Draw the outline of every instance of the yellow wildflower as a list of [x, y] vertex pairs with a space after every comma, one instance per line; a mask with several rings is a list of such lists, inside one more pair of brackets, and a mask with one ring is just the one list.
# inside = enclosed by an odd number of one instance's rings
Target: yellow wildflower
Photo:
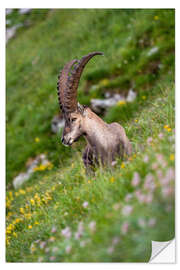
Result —
[[114, 183], [115, 179], [114, 177], [111, 177], [110, 180], [111, 183]]
[[54, 209], [57, 209], [58, 207], [58, 205], [54, 205]]
[[35, 203], [34, 199], [30, 199], [30, 201], [31, 205], [35, 205]]
[[53, 164], [50, 162], [49, 161], [47, 168], [49, 169], [47, 170], [51, 170], [53, 168]]
[[134, 154], [133, 157], [136, 158], [136, 154]]
[[109, 80], [105, 78], [106, 79], [101, 80], [99, 84], [102, 86], [107, 86], [109, 84]]
[[41, 140], [37, 137], [35, 139], [36, 144], [37, 143]]
[[34, 225], [38, 225], [39, 223], [40, 222], [36, 221], [35, 220]]
[[22, 220], [18, 218], [16, 218], [13, 222], [13, 224], [16, 224], [20, 222]]
[[169, 125], [165, 125], [164, 128], [164, 129], [168, 129], [169, 127]]
[[27, 192], [31, 192], [32, 191], [32, 187], [27, 187], [26, 190]]
[[9, 242], [10, 238], [11, 237], [6, 237], [6, 244], [9, 245], [10, 244], [10, 240]]
[[168, 128], [167, 131], [169, 132], [173, 129], [170, 128]]
[[24, 208], [20, 207], [22, 208], [19, 209], [21, 214], [24, 214], [25, 213]]
[[11, 190], [9, 193], [9, 197], [13, 198], [13, 195]]
[[138, 120], [136, 119], [133, 121], [138, 122]]
[[32, 254], [36, 249], [36, 248], [33, 244], [31, 247], [31, 249], [30, 247]]
[[126, 103], [126, 101], [124, 100], [120, 100], [122, 101], [118, 101], [117, 104], [119, 106], [127, 104]]
[[13, 231], [15, 227], [14, 224], [9, 224], [7, 228], [6, 227], [6, 232], [7, 234], [11, 234], [12, 233], [12, 229]]
[[158, 20], [160, 18], [157, 16], [158, 15], [154, 16], [154, 20]]
[[173, 161], [174, 161], [175, 157], [174, 154], [170, 154], [170, 160]]
[[89, 179], [88, 181], [89, 185], [91, 182]]
[[25, 206], [26, 209], [29, 209], [29, 205], [27, 203]]
[[125, 168], [125, 164], [123, 162], [121, 165], [121, 168]]
[[7, 200], [6, 205], [7, 208], [10, 208], [11, 206], [11, 201], [9, 200]]
[[145, 94], [144, 96], [143, 94], [142, 99], [145, 100], [146, 98]]
[[25, 194], [26, 192], [22, 189], [20, 189], [19, 192], [21, 194]]
[[25, 219], [30, 219], [32, 215], [31, 213], [28, 213], [24, 214]]
[[32, 225], [28, 225], [28, 229], [32, 229]]
[[13, 213], [12, 212], [8, 212], [7, 217], [9, 217], [13, 215]]
[[15, 232], [13, 232], [13, 236], [17, 238], [17, 233]]

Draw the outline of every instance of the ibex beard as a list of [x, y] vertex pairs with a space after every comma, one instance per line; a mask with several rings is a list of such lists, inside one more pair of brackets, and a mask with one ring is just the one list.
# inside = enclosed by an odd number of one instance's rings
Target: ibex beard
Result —
[[132, 152], [132, 147], [130, 142], [126, 135], [124, 128], [120, 124], [116, 123], [107, 124], [88, 107], [81, 105], [77, 102], [77, 91], [80, 78], [83, 70], [88, 61], [95, 55], [102, 55], [102, 52], [94, 52], [85, 56], [80, 60], [73, 60], [65, 65], [62, 71], [58, 77], [58, 82], [57, 86], [59, 103], [65, 120], [65, 124], [61, 140], [64, 145], [69, 146], [78, 140], [82, 136], [86, 137], [87, 145], [82, 156], [84, 164], [87, 169], [91, 168], [95, 165], [101, 164], [104, 165], [112, 165], [118, 156], [122, 159], [126, 156], [129, 156]]

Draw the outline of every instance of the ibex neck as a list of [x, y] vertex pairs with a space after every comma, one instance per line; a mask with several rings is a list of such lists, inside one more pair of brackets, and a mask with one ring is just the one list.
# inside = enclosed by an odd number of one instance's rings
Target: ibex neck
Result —
[[105, 137], [107, 136], [108, 128], [108, 124], [107, 124], [100, 118], [94, 113], [91, 110], [90, 113], [86, 119], [84, 126], [85, 137], [91, 147], [94, 148], [98, 149], [104, 146], [105, 148], [105, 145], [104, 145], [106, 141]]

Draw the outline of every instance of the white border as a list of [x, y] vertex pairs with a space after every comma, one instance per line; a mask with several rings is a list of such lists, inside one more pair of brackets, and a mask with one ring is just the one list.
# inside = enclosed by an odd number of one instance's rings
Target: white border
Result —
[[[0, 83], [1, 87], [0, 110], [0, 125], [1, 129], [0, 134], [1, 141], [0, 148], [1, 157], [0, 180], [0, 197], [1, 201], [0, 214], [0, 262], [2, 265], [3, 269], [12, 267], [20, 269], [21, 267], [29, 269], [38, 267], [38, 269], [42, 267], [45, 269], [51, 266], [55, 269], [60, 267], [64, 269], [74, 268], [81, 269], [87, 268], [88, 269], [96, 268], [101, 269], [126, 269], [150, 267], [157, 268], [169, 269], [169, 264], [154, 265], [152, 264], [146, 264], [112, 263], [114, 264], [106, 263], [89, 264], [79, 263], [64, 264], [55, 263], [51, 264], [47, 263], [37, 264], [39, 263], [17, 263], [12, 265], [11, 263], [5, 263], [5, 249], [4, 245], [5, 237], [5, 217], [4, 213], [5, 205], [5, 8], [78, 8], [176, 8], [176, 30], [179, 23], [179, 17], [178, 1], [159, 1], [155, 0], [147, 1], [138, 1], [140, 0], [132, 1], [113, 1], [115, 0], [99, 2], [92, 0], [88, 3], [80, 1], [69, 2], [55, 1], [50, 6], [48, 2], [31, 0], [31, 2], [26, 2], [21, 0], [12, 1], [6, 0], [6, 2], [1, 1], [0, 8], [0, 45], [0, 62], [1, 78]], [[176, 75], [176, 120], [179, 115], [179, 110], [177, 103], [180, 99], [180, 89], [178, 89], [178, 79]], [[176, 70], [178, 70], [178, 62], [179, 58], [178, 49], [180, 45], [179, 42], [179, 36], [176, 36]], [[178, 180], [179, 170], [177, 167], [176, 180], [176, 209], [179, 204], [179, 200], [177, 194], [177, 188], [179, 188]], [[176, 138], [180, 138], [178, 121], [176, 121]], [[179, 218], [178, 211], [176, 211], [176, 228], [178, 228]], [[176, 140], [177, 149], [179, 150], [179, 145], [180, 141]], [[180, 237], [176, 229], [176, 239]], [[170, 267], [179, 267], [175, 264]], [[178, 160], [178, 154], [176, 154], [176, 160]], [[176, 255], [178, 255], [177, 248], [176, 249]], [[175, 260], [178, 262], [178, 258]]]

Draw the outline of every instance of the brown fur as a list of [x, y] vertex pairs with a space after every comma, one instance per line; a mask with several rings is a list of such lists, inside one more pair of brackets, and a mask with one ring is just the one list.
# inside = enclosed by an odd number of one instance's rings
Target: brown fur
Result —
[[124, 128], [120, 124], [116, 123], [107, 124], [99, 117], [89, 108], [83, 106], [77, 103], [77, 90], [79, 82], [83, 69], [90, 59], [96, 55], [101, 55], [104, 53], [98, 52], [92, 52], [85, 56], [80, 60], [73, 60], [67, 64], [65, 66], [58, 78], [58, 82], [57, 86], [59, 103], [61, 109], [65, 120], [65, 126], [63, 132], [62, 139], [62, 143], [67, 146], [71, 145], [76, 141], [82, 136], [84, 136], [87, 142], [87, 145], [83, 154], [83, 160], [86, 168], [89, 168], [95, 164], [110, 165], [115, 161], [116, 157], [120, 157], [123, 159], [125, 155], [130, 155], [132, 151], [131, 145], [125, 133]]
[[62, 138], [62, 142], [66, 145], [71, 145], [75, 141], [81, 136], [83, 135], [87, 141], [87, 145], [85, 150], [83, 154], [83, 160], [86, 167], [101, 163], [103, 165], [111, 165], [114, 160], [118, 157], [123, 159], [126, 155], [130, 155], [132, 151], [132, 147], [126, 135], [124, 128], [120, 124], [116, 123], [107, 124], [99, 117], [89, 108], [85, 108], [83, 112], [76, 111], [76, 112], [69, 114], [69, 123], [65, 127]]

